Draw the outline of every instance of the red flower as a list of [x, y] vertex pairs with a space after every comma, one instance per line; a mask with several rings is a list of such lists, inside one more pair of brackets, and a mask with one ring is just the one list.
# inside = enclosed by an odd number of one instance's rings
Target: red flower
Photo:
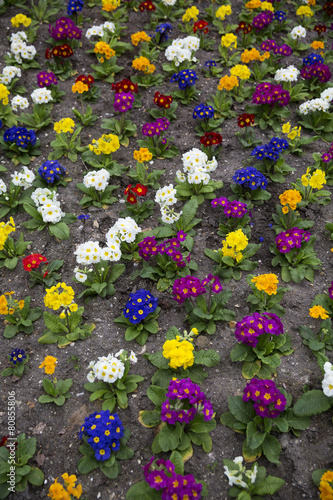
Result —
[[163, 95], [156, 91], [155, 94], [154, 99], [154, 103], [158, 106], [162, 108], [168, 109], [173, 101], [173, 99], [171, 95], [167, 96], [168, 95]]
[[38, 268], [43, 261], [47, 264], [47, 258], [41, 255], [42, 254], [35, 253], [37, 254], [32, 254], [22, 259], [23, 266], [25, 270], [29, 272], [33, 270]]
[[131, 189], [132, 184], [131, 186], [131, 184], [127, 186], [124, 192], [124, 195], [127, 195]]
[[145, 10], [150, 11], [154, 11], [157, 9], [151, 0], [147, 0], [143, 2], [139, 5], [139, 9], [142, 13]]
[[141, 184], [137, 184], [132, 190], [137, 196], [144, 196], [146, 195], [148, 190], [147, 187]]
[[196, 33], [198, 29], [199, 30], [203, 30], [203, 33], [207, 34], [209, 30], [207, 27], [209, 22], [205, 21], [202, 20], [200, 21], [195, 22], [193, 28], [193, 32]]
[[318, 32], [318, 34], [325, 33], [326, 31], [326, 25], [317, 24], [313, 29], [313, 30]]
[[89, 75], [85, 76], [83, 73], [82, 75], [80, 75], [76, 78], [75, 83], [79, 82], [77, 81], [81, 81], [85, 84], [88, 85], [89, 90], [92, 85], [93, 87], [94, 81], [94, 80], [93, 76]]
[[52, 58], [52, 54], [53, 55], [51, 50], [47, 48], [45, 52], [45, 58], [48, 59]]
[[130, 79], [125, 78], [121, 81], [116, 83], [117, 84], [112, 83], [112, 90], [115, 90], [116, 93], [124, 92], [127, 93], [131, 92], [132, 93], [138, 93], [138, 85], [133, 83]]
[[132, 205], [137, 203], [137, 198], [131, 193], [129, 195], [128, 193], [127, 199], [127, 203], [128, 201], [131, 205], [132, 203]]
[[222, 144], [222, 138], [221, 134], [212, 131], [210, 132], [206, 132], [200, 139], [200, 143], [204, 145], [205, 147], [216, 146]]
[[255, 115], [253, 114], [243, 113], [243, 114], [238, 116], [238, 125], [241, 129], [242, 128], [254, 125], [254, 121]]
[[51, 52], [47, 48], [46, 50], [45, 57], [49, 60], [52, 56], [56, 57], [67, 58], [72, 56], [74, 52], [73, 51], [71, 47], [67, 44], [64, 44], [54, 47]]
[[45, 278], [49, 273], [49, 271], [47, 271], [43, 274], [43, 278]]

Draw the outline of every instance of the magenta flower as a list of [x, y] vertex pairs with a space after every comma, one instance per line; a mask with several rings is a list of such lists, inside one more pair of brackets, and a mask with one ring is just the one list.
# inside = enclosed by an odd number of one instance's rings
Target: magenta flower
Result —
[[132, 108], [134, 100], [134, 96], [131, 92], [125, 93], [127, 92], [118, 92], [120, 93], [116, 93], [114, 97], [114, 101], [113, 105], [116, 112], [119, 112], [124, 113]]
[[42, 88], [44, 87], [48, 87], [52, 85], [58, 85], [58, 82], [56, 77], [52, 71], [46, 72], [48, 71], [43, 71], [37, 74], [37, 78], [38, 86]]

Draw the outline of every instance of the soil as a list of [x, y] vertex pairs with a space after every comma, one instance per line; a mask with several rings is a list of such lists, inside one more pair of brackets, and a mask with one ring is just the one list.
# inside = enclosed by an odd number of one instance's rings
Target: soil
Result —
[[[1, 377], [1, 433], [5, 435], [7, 423], [5, 410], [8, 391], [15, 390], [17, 407], [17, 432], [36, 437], [38, 459], [45, 478], [45, 485], [12, 496], [21, 499], [45, 499], [51, 482], [63, 473], [76, 474], [83, 487], [83, 499], [124, 499], [129, 487], [143, 478], [142, 468], [150, 459], [154, 430], [143, 428], [138, 421], [138, 411], [154, 408], [145, 394], [155, 369], [142, 355], [144, 351], [153, 352], [162, 349], [167, 329], [173, 326], [183, 329], [187, 327], [184, 308], [173, 301], [170, 292], [158, 292], [153, 281], [130, 277], [142, 264], [125, 261], [126, 271], [116, 285], [116, 294], [108, 299], [97, 298], [85, 306], [84, 319], [97, 325], [92, 336], [86, 340], [60, 349], [55, 345], [42, 345], [37, 342], [44, 329], [42, 317], [36, 322], [33, 334], [2, 340], [1, 370], [7, 366], [7, 354], [18, 346], [30, 354], [29, 371], [18, 381]], [[116, 480], [110, 481], [99, 470], [85, 476], [78, 473], [77, 463], [80, 458], [78, 432], [86, 416], [101, 409], [101, 401], [89, 402], [90, 393], [84, 389], [89, 361], [123, 348], [135, 350], [139, 361], [130, 371], [145, 377], [137, 392], [129, 396], [128, 409], [118, 411], [125, 427], [130, 429], [132, 434], [128, 444], [136, 452], [132, 460], [122, 462], [122, 471]], [[186, 463], [185, 471], [207, 482], [210, 499], [228, 499], [228, 482], [223, 473], [223, 458], [232, 459], [242, 454], [243, 436], [221, 425], [218, 418], [227, 410], [227, 396], [242, 394], [245, 382], [241, 375], [241, 363], [231, 363], [230, 352], [236, 343], [233, 329], [226, 323], [218, 323], [214, 336], [200, 335], [200, 347], [215, 349], [221, 356], [221, 364], [208, 370], [209, 376], [201, 386], [216, 411], [217, 427], [212, 433], [213, 451], [207, 454], [196, 445], [192, 459]], [[315, 221], [314, 230], [317, 238], [315, 248], [318, 258], [323, 262], [322, 269], [316, 272], [314, 282], [289, 283], [290, 289], [282, 303], [286, 310], [282, 323], [293, 339], [294, 354], [283, 358], [276, 380], [291, 393], [294, 401], [300, 396], [304, 385], [317, 390], [321, 387], [321, 374], [311, 350], [304, 346], [298, 332], [298, 326], [313, 324], [307, 312], [315, 295], [326, 290], [332, 281], [330, 241], [324, 227], [326, 222], [332, 220], [332, 207], [315, 205], [301, 215]], [[312, 419], [310, 427], [298, 437], [288, 434], [279, 437], [282, 446], [281, 465], [275, 466], [262, 457], [258, 463], [267, 467], [268, 474], [280, 476], [287, 482], [274, 497], [279, 500], [319, 498], [310, 474], [316, 469], [332, 467], [332, 410]], [[22, 230], [26, 240], [33, 240], [28, 252], [40, 252], [50, 260], [63, 258], [62, 280], [73, 287], [77, 296], [84, 288], [79, 284], [71, 282], [76, 264], [73, 252], [78, 244], [92, 239], [104, 243], [104, 235], [117, 219], [122, 208], [123, 191], [131, 179], [125, 175], [120, 179], [113, 179], [112, 184], [119, 184], [117, 195], [120, 201], [107, 209], [89, 208], [90, 220], [83, 225], [78, 221], [70, 225], [70, 240], [57, 242], [47, 231], [28, 233], [21, 224], [30, 218], [24, 211], [15, 215], [16, 231], [15, 240]], [[328, 145], [319, 140], [305, 147], [306, 152], [301, 158], [286, 153], [286, 161], [295, 169], [283, 185], [269, 182], [268, 189], [272, 196], [269, 201], [253, 210], [251, 242], [259, 243], [259, 237], [264, 239], [255, 259], [259, 262], [257, 274], [274, 272], [280, 277], [278, 268], [272, 269], [269, 247], [276, 234], [269, 226], [280, 194], [313, 163], [312, 153], [326, 150]], [[150, 336], [144, 349], [134, 342], [125, 343], [123, 330], [112, 321], [120, 315], [130, 293], [141, 288], [149, 288], [163, 306], [158, 320], [160, 328], [159, 334]], [[167, 134], [179, 149], [180, 155], [170, 160], [156, 159], [151, 168], [166, 169], [160, 185], [174, 183], [176, 170], [181, 169], [181, 155], [193, 147], [200, 147], [192, 114], [196, 102], [186, 106], [179, 104], [177, 115]], [[213, 178], [225, 182], [217, 196], [230, 196], [232, 176], [250, 156], [251, 150], [242, 148], [235, 134], [238, 130], [236, 118], [222, 124], [223, 146]], [[197, 215], [203, 221], [196, 229], [193, 257], [199, 264], [198, 277], [203, 278], [212, 270], [212, 262], [204, 254], [205, 247], [218, 249], [222, 239], [217, 234], [219, 217], [207, 199], [199, 208]], [[56, 376], [63, 379], [72, 378], [71, 398], [61, 408], [51, 404], [40, 404], [37, 399], [44, 393], [42, 386], [43, 373], [38, 367], [48, 354], [58, 358]], [[18, 299], [31, 294], [33, 304], [44, 308], [44, 289], [40, 285], [29, 290], [26, 274], [20, 261], [15, 270], [0, 269], [1, 293], [14, 290]], [[83, 162], [79, 159], [75, 164], [63, 157], [60, 161], [66, 168], [72, 180], [67, 187], [58, 187], [59, 198], [64, 211], [78, 215], [82, 212], [78, 204], [83, 194], [75, 187], [86, 172]], [[113, 114], [111, 84], [96, 80], [101, 90], [101, 98], [92, 106], [99, 119], [93, 126], [83, 129], [80, 140], [84, 146], [105, 132], [100, 127], [104, 116]], [[199, 102], [205, 103], [216, 90], [219, 78], [205, 79], [201, 70], [206, 59], [218, 59], [219, 35], [214, 27], [208, 35], [217, 41], [212, 52], [197, 51], [199, 81], [196, 86], [200, 93]], [[250, 292], [245, 272], [240, 281], [224, 284], [224, 289], [232, 289], [233, 295], [228, 307], [236, 312], [236, 321], [250, 312], [245, 299]], [[71, 107], [78, 107], [77, 99], [71, 91], [74, 77], [58, 85], [67, 94], [62, 102], [53, 106], [51, 118], [55, 121], [71, 115]], [[137, 126], [139, 140], [142, 124], [152, 120], [146, 111], [152, 106], [155, 88], [141, 89], [142, 109], [131, 112], [131, 119]], [[71, 60], [77, 74], [90, 73], [90, 64], [96, 64], [94, 55], [85, 53], [92, 45], [84, 35], [81, 46]], [[11, 6], [1, 18], [0, 55], [4, 66], [4, 56], [9, 47], [8, 36], [13, 29], [9, 20], [21, 10]], [[38, 133], [42, 153], [31, 165], [34, 171], [47, 159], [55, 133], [52, 124]], [[44, 56], [48, 37], [47, 24], [39, 26], [35, 45], [42, 68], [46, 70]], [[125, 165], [134, 166], [133, 151], [137, 149], [136, 138], [132, 136], [128, 148], [122, 147], [114, 154], [114, 158]], [[125, 41], [130, 41], [130, 34], [143, 29], [143, 14], [131, 11]], [[126, 68], [117, 76], [117, 81], [134, 75], [131, 62], [138, 49], [126, 54], [117, 61]], [[83, 13], [92, 20], [84, 23], [84, 34], [89, 27], [104, 22], [99, 9], [85, 7]], [[36, 86], [36, 74], [41, 70], [26, 70], [21, 80], [30, 94]], [[140, 225], [144, 229], [157, 227], [159, 211], [155, 203], [154, 216]], [[9, 171], [0, 177], [8, 184], [10, 173], [18, 169], [2, 155], [1, 161]], [[270, 129], [264, 131], [256, 130], [256, 137], [264, 143], [277, 134]], [[167, 95], [176, 90], [168, 78], [157, 89]], [[300, 67], [302, 59], [292, 56], [281, 63], [286, 66], [293, 63]], [[241, 2], [234, 2], [232, 22], [237, 23]], [[157, 72], [161, 72], [165, 58], [162, 50], [157, 65]], [[200, 0], [197, 4], [202, 14], [210, 2]], [[294, 103], [290, 122], [294, 126], [298, 123]], [[78, 356], [80, 370], [75, 370], [70, 356]], [[182, 36], [175, 23], [172, 38]], [[245, 103], [234, 107], [240, 115], [244, 110]], [[314, 39], [314, 33], [309, 31], [307, 41]], [[154, 200], [154, 193], [151, 189], [147, 197]], [[65, 6], [58, 16], [66, 15]]]

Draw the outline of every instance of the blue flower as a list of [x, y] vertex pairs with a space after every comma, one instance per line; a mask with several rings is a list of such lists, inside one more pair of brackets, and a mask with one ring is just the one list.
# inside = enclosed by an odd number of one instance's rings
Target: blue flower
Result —
[[218, 66], [217, 65], [215, 60], [209, 60], [205, 62], [204, 65], [204, 66], [208, 68], [214, 67]]
[[211, 106], [206, 105], [202, 104], [200, 104], [194, 108], [193, 117], [195, 120], [196, 118], [203, 119], [207, 119], [207, 120], [213, 117], [214, 117], [214, 108]]
[[78, 218], [76, 219], [80, 220], [84, 220], [84, 221], [89, 219], [90, 217], [90, 215], [88, 214], [82, 214], [76, 217]]
[[285, 20], [287, 16], [286, 12], [282, 11], [276, 11], [274, 15], [273, 21], [274, 20], [276, 20], [280, 22], [286, 21]]
[[87, 417], [86, 418], [83, 425], [80, 430], [79, 435], [79, 439], [82, 439], [83, 435], [87, 437], [87, 442], [95, 452], [95, 458], [100, 461], [104, 461], [110, 458], [112, 451], [117, 451], [120, 447], [120, 441], [124, 434], [124, 428], [120, 419], [117, 413], [111, 415], [109, 410], [103, 410], [98, 413], [95, 412]]
[[48, 160], [41, 165], [38, 170], [38, 173], [42, 178], [44, 180], [49, 184], [53, 184], [55, 181], [59, 180], [62, 176], [66, 174], [66, 168], [61, 165], [57, 160], [50, 161]]
[[173, 75], [170, 81], [173, 83], [174, 82], [178, 82], [179, 89], [183, 90], [189, 87], [193, 86], [198, 78], [196, 74], [193, 70], [189, 69], [184, 69], [186, 70], [183, 70], [178, 73], [173, 74]]
[[[169, 39], [169, 35], [172, 33], [173, 27], [168, 23], [163, 23], [157, 26], [155, 31], [160, 35], [159, 39], [159, 43], [162, 43], [168, 40]], [[154, 37], [155, 39], [155, 34]]]
[[320, 54], [312, 53], [310, 55], [304, 58], [303, 59], [303, 65], [306, 66], [310, 66], [316, 64], [325, 62], [324, 61], [324, 59]]
[[149, 314], [155, 311], [158, 306], [158, 298], [153, 297], [153, 296], [149, 291], [144, 289], [139, 289], [136, 293], [130, 294], [129, 298], [123, 311], [124, 317], [128, 319], [132, 324], [137, 324], [144, 320]]
[[16, 348], [17, 349], [14, 349], [10, 355], [10, 359], [9, 361], [15, 365], [24, 361], [27, 357], [24, 350]]
[[32, 130], [28, 131], [25, 127], [19, 127], [13, 126], [5, 131], [3, 138], [5, 142], [15, 142], [18, 147], [27, 148], [29, 144], [35, 145], [37, 139], [34, 131]]
[[76, 12], [82, 11], [83, 5], [83, 0], [70, 0], [68, 1], [67, 10], [67, 14], [70, 15]]
[[248, 168], [243, 168], [236, 171], [233, 177], [233, 181], [237, 184], [249, 189], [254, 190], [260, 188], [265, 191], [268, 183], [266, 177], [254, 167], [246, 167]]

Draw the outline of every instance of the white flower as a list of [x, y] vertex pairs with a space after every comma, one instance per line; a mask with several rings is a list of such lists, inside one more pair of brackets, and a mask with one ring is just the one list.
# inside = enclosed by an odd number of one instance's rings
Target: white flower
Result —
[[290, 34], [291, 36], [294, 40], [307, 37], [306, 36], [306, 29], [303, 27], [299, 25], [294, 28], [293, 29]]
[[59, 204], [54, 204], [56, 203], [49, 202], [39, 207], [38, 210], [41, 215], [43, 219], [43, 222], [56, 224], [56, 223], [60, 222], [61, 218], [66, 214], [60, 209]]
[[167, 6], [171, 6], [175, 5], [175, 4], [177, 0], [162, 0], [160, 1], [164, 4], [163, 5]]
[[19, 172], [19, 173], [15, 171], [11, 176], [11, 181], [14, 185], [22, 187], [24, 187], [24, 190], [28, 189], [32, 184], [35, 179], [35, 175], [32, 170], [28, 169], [27, 167], [23, 167], [23, 171]]
[[50, 90], [46, 88], [38, 88], [40, 89], [35, 89], [31, 94], [32, 101], [36, 104], [42, 104], [47, 103], [53, 101], [52, 95], [51, 94], [51, 90]]
[[163, 205], [162, 207], [161, 205], [161, 219], [163, 223], [172, 224], [173, 222], [177, 222], [182, 214], [182, 211], [178, 213], [174, 212], [174, 210], [169, 208], [167, 205]]
[[88, 381], [92, 383], [95, 381], [95, 376], [93, 371], [90, 371], [87, 376]]
[[257, 464], [255, 464], [253, 470], [249, 470], [245, 472], [246, 477], [248, 477], [251, 481], [251, 482], [253, 485], [256, 479], [258, 468]]
[[76, 272], [75, 277], [77, 281], [81, 282], [85, 282], [87, 279], [87, 275], [83, 273], [79, 272]]
[[101, 26], [93, 26], [87, 30], [86, 35], [86, 36], [89, 40], [92, 36], [97, 36], [102, 37], [104, 32], [103, 31], [103, 25], [99, 25]]
[[57, 202], [57, 193], [47, 188], [38, 188], [31, 194], [31, 198], [37, 206], [42, 205], [50, 201]]
[[115, 29], [115, 24], [113, 22], [107, 21], [102, 25], [101, 24], [102, 28], [106, 28], [107, 29], [113, 33], [114, 33]]
[[124, 351], [124, 349], [120, 349], [115, 355], [115, 357], [119, 357]]
[[296, 67], [292, 65], [284, 69], [280, 69], [276, 71], [274, 78], [277, 82], [293, 82], [297, 81], [298, 76], [300, 72], [299, 71]]
[[[89, 368], [92, 368], [92, 372], [94, 377], [107, 383], [113, 383], [118, 379], [122, 378], [124, 373], [125, 367], [124, 363], [116, 357], [110, 354], [106, 357], [99, 357], [97, 362], [89, 365]], [[92, 377], [89, 373], [88, 375]]]
[[23, 110], [29, 107], [29, 103], [27, 99], [23, 97], [19, 96], [14, 96], [12, 100], [11, 101], [12, 110], [15, 111], [19, 110], [17, 109], [19, 108]]
[[323, 391], [326, 396], [331, 397], [333, 396], [333, 374], [329, 376], [326, 373], [322, 382], [322, 387]]
[[79, 264], [85, 264], [87, 265], [100, 262], [101, 258], [101, 249], [98, 242], [89, 241], [79, 245], [75, 250], [74, 255], [76, 255], [76, 259]]
[[5, 194], [3, 193], [7, 192], [7, 187], [3, 180], [1, 178], [0, 180], [0, 195]]
[[303, 103], [299, 106], [299, 112], [300, 114], [307, 115], [310, 110], [310, 108], [309, 101], [307, 101]]
[[176, 176], [180, 183], [181, 182], [185, 182], [186, 180], [186, 176], [179, 170], [177, 170], [176, 175]]
[[188, 49], [192, 51], [197, 51], [200, 47], [200, 40], [198, 37], [192, 36], [187, 36], [183, 41], [183, 47]]
[[229, 481], [229, 486], [237, 485], [238, 486], [245, 488], [247, 487], [247, 484], [238, 477], [235, 475], [240, 473], [238, 472], [240, 471], [234, 471], [230, 472], [227, 466], [224, 466], [224, 474], [228, 477]]
[[3, 68], [2, 72], [2, 76], [0, 76], [0, 83], [5, 84], [9, 84], [16, 77], [20, 78], [21, 76], [21, 69], [15, 66], [7, 66]]
[[333, 87], [331, 87], [326, 89], [320, 94], [320, 98], [329, 101], [331, 104], [331, 102], [333, 99]]
[[85, 187], [89, 188], [93, 187], [94, 188], [98, 191], [104, 191], [106, 188], [108, 184], [109, 178], [110, 180], [110, 175], [108, 171], [104, 169], [102, 169], [98, 171], [91, 171], [86, 174], [83, 179], [83, 183]]
[[134, 364], [137, 363], [137, 358], [134, 352], [132, 350], [129, 357], [129, 358]]
[[161, 188], [156, 192], [155, 197], [155, 202], [159, 204], [161, 206], [171, 206], [177, 203], [176, 193], [176, 189], [173, 188], [173, 184], [171, 184]]
[[324, 368], [325, 373], [331, 373], [333, 371], [332, 368], [332, 364], [329, 362], [325, 362], [324, 367]]
[[239, 457], [234, 457], [236, 458], [232, 461], [236, 464], [239, 465], [243, 463], [243, 456], [237, 456]]

